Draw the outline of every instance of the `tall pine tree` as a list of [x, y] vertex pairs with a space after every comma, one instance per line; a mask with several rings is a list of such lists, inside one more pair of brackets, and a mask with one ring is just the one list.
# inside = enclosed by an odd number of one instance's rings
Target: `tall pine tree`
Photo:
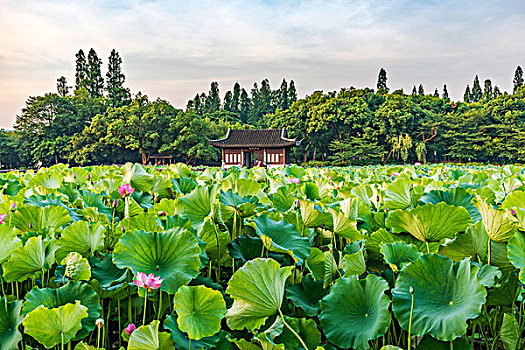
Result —
[[418, 95], [423, 96], [424, 96], [425, 92], [424, 94], [424, 88], [422, 84], [420, 84], [418, 88]]
[[470, 94], [470, 98], [471, 102], [477, 102], [481, 100], [483, 92], [482, 91], [479, 80], [478, 75], [476, 75], [474, 80], [472, 89]]
[[239, 108], [240, 104], [240, 86], [238, 82], [236, 82], [233, 88], [233, 92], [231, 106], [233, 112], [238, 113], [240, 112]]
[[280, 88], [278, 92], [278, 106], [276, 107], [283, 109], [283, 110], [288, 109], [289, 105], [288, 96], [288, 85], [285, 79], [283, 79]]
[[123, 73], [121, 68], [122, 60], [118, 52], [114, 48], [110, 54], [108, 61], [108, 71], [106, 75], [106, 89], [110, 105], [118, 107], [122, 106], [130, 102], [130, 94], [129, 89], [125, 89], [123, 85], [124, 85], [125, 77]]
[[248, 94], [244, 88], [242, 88], [240, 96], [240, 100], [239, 109], [241, 120], [243, 123], [247, 123], [248, 119], [248, 115], [250, 110], [251, 103]]
[[76, 62], [75, 85], [75, 90], [78, 90], [84, 87], [86, 87], [87, 71], [86, 57], [82, 49], [81, 48], [75, 56], [76, 58]]
[[292, 79], [289, 84], [288, 91], [288, 99], [290, 107], [294, 102], [298, 101], [297, 100], [297, 93], [294, 81]]
[[513, 82], [513, 93], [516, 93], [518, 89], [519, 88], [524, 85], [523, 71], [521, 67], [522, 66], [518, 66], [515, 71]]
[[219, 92], [219, 89], [218, 82], [212, 82], [208, 96], [206, 99], [205, 105], [205, 109], [206, 113], [212, 113], [217, 111], [220, 109], [221, 103]]
[[102, 76], [101, 70], [102, 60], [98, 56], [92, 47], [89, 52], [87, 60], [86, 79], [86, 86], [89, 93], [92, 98], [97, 98], [103, 96], [104, 86], [104, 80]]
[[492, 83], [490, 79], [486, 79], [484, 82], [483, 100], [488, 101], [493, 99], [493, 90]]
[[449, 98], [449, 96], [446, 84], [444, 84], [443, 89], [443, 91], [442, 98], [448, 100]]
[[471, 94], [469, 85], [467, 85], [465, 90], [463, 98], [464, 100], [464, 102], [469, 103], [471, 102]]
[[378, 75], [377, 86], [377, 91], [380, 93], [386, 93], [390, 90], [389, 89], [387, 86], [387, 74], [384, 68], [381, 68]]
[[230, 112], [233, 112], [232, 103], [233, 99], [233, 95], [231, 91], [227, 91], [224, 98], [224, 102], [223, 109]]

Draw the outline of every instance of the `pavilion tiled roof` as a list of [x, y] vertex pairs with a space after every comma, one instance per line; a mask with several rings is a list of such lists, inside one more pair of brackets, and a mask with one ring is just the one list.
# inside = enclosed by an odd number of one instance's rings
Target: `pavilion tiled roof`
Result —
[[275, 147], [283, 147], [296, 146], [297, 142], [296, 139], [290, 139], [286, 138], [286, 130], [284, 129], [251, 129], [235, 130], [229, 129], [225, 137], [217, 140], [210, 140], [210, 144], [216, 147], [223, 148], [234, 148], [257, 147], [264, 147], [268, 148]]

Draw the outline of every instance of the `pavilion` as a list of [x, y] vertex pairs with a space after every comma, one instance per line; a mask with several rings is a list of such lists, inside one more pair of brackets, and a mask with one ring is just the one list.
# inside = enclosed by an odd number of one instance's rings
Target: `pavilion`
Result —
[[234, 166], [247, 167], [251, 167], [259, 165], [263, 166], [272, 167], [282, 166], [289, 163], [289, 153], [291, 147], [297, 146], [301, 143], [295, 139], [286, 138], [286, 130], [284, 129], [251, 129], [235, 130], [229, 129], [225, 137], [221, 139], [209, 141], [211, 145], [221, 149], [222, 153], [222, 167], [227, 168]]

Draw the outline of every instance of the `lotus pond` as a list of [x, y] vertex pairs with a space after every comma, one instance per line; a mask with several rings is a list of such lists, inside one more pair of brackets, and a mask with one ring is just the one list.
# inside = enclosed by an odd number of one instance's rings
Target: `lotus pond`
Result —
[[424, 165], [333, 168], [231, 169], [226, 171], [211, 167], [197, 172], [180, 163], [161, 170], [128, 163], [121, 167], [111, 166], [76, 168], [59, 165], [35, 172], [0, 174], [1, 197], [0, 206], [0, 349], [266, 349], [523, 349], [525, 261], [525, 176], [523, 167]]

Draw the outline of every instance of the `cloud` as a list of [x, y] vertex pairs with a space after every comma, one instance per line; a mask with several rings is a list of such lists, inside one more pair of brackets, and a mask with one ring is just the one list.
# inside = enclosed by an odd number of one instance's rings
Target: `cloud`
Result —
[[222, 93], [238, 81], [249, 89], [254, 82], [268, 77], [275, 88], [283, 78], [294, 79], [301, 96], [318, 89], [336, 90], [344, 86], [374, 86], [379, 68], [386, 67], [390, 87], [411, 90], [412, 85], [422, 83], [428, 93], [446, 83], [453, 97], [460, 100], [465, 86], [478, 73], [481, 79], [491, 77], [494, 83], [507, 90], [511, 89], [513, 71], [518, 64], [524, 65], [525, 48], [518, 44], [525, 33], [525, 3], [519, 0], [483, 2], [473, 0], [457, 2], [450, 1], [308, 0], [276, 1], [251, 0], [193, 1], [96, 1], [34, 0], [16, 1], [0, 0], [0, 47], [0, 127], [9, 127], [28, 96], [55, 90], [56, 78], [64, 74], [72, 83], [74, 79], [74, 54], [81, 48], [86, 51], [93, 46], [105, 62], [113, 47], [123, 56], [127, 84], [135, 91], [141, 91], [153, 98], [160, 96], [181, 107], [198, 92], [207, 91], [212, 80], [219, 81]]

